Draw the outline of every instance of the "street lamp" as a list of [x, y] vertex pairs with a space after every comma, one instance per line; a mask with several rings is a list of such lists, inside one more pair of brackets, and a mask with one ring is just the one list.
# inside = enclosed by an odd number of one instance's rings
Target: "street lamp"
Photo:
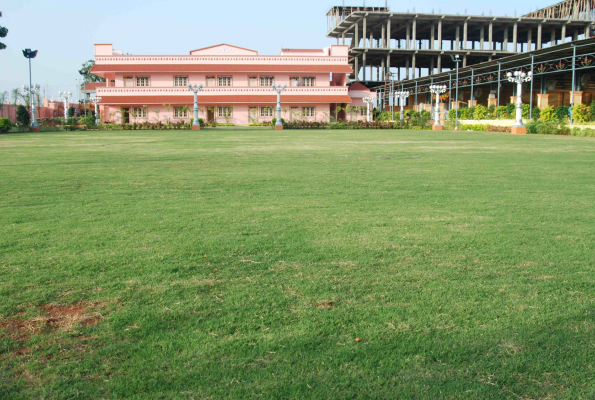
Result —
[[434, 123], [432, 129], [435, 130], [442, 130], [442, 126], [440, 123], [440, 112], [439, 105], [440, 97], [439, 99], [440, 94], [441, 94], [445, 93], [447, 89], [447, 85], [432, 85], [428, 88], [430, 88], [431, 93], [435, 95], [436, 97], [436, 101], [435, 118]]
[[[81, 76], [82, 74], [83, 78], [83, 87], [86, 91], [86, 85], [88, 77], [89, 71], [84, 69], [82, 69], [78, 71]], [[85, 118], [87, 114], [86, 103], [86, 95], [87, 94], [83, 93], [84, 106], [85, 110]]]
[[102, 98], [98, 96], [95, 97], [90, 99], [90, 101], [94, 103], [95, 111], [95, 123], [96, 125], [100, 125], [101, 122], [99, 117], [98, 108], [98, 103], [101, 102]]
[[203, 87], [202, 83], [201, 85], [194, 84], [194, 86], [191, 84], [188, 85], [190, 91], [192, 91], [194, 95], [193, 118], [192, 130], [200, 130], [200, 124], [198, 116], [198, 110], [199, 112], [198, 103], [198, 92], [202, 91]]
[[406, 91], [403, 90], [395, 92], [395, 98], [399, 97], [400, 101], [400, 119], [401, 125], [404, 121], [404, 105], [405, 99], [407, 99], [410, 95], [410, 91]]
[[456, 102], [455, 123], [455, 130], [458, 130], [458, 118], [459, 98], [458, 96], [459, 76], [458, 72], [459, 68], [459, 63], [463, 60], [460, 60], [460, 58], [458, 54], [454, 55], [451, 55], [451, 60], [455, 63], [456, 67], [456, 87], [455, 96]]
[[363, 100], [367, 105], [367, 121], [368, 123], [371, 122], [370, 119], [370, 114], [371, 116], [370, 109], [370, 104], [375, 100], [371, 97], [364, 97]]
[[390, 97], [389, 96], [390, 101], [391, 115], [391, 120], [394, 121], [394, 74], [390, 71], [385, 74], [389, 77], [389, 78], [391, 82]]
[[29, 59], [29, 67], [30, 83], [29, 87], [30, 99], [30, 106], [32, 113], [32, 122], [31, 127], [35, 130], [40, 130], [36, 119], [35, 110], [32, 99], [34, 97], [30, 94], [33, 92], [32, 78], [31, 67], [31, 60], [37, 56], [38, 52], [37, 50], [33, 51], [30, 49], [26, 49], [22, 51], [25, 58]]
[[36, 95], [38, 95], [40, 90], [40, 85], [36, 84], [37, 85], [29, 86], [23, 85], [24, 92], [29, 94], [31, 113], [32, 120], [31, 123], [31, 127], [34, 130], [39, 130], [39, 125], [37, 122], [35, 100]]
[[286, 90], [287, 86], [286, 84], [282, 86], [279, 83], [278, 85], [272, 84], [272, 89], [277, 92], [277, 103], [276, 112], [277, 114], [275, 126], [275, 130], [282, 130], [283, 128], [281, 113], [281, 93]]
[[508, 81], [517, 84], [517, 90], [516, 113], [516, 120], [511, 130], [511, 134], [526, 134], [526, 128], [522, 122], [522, 84], [525, 82], [530, 82], [532, 79], [532, 70], [526, 73], [522, 71], [515, 71], [514, 73], [510, 72], [507, 73]]
[[59, 97], [61, 98], [64, 103], [64, 113], [65, 123], [68, 118], [68, 108], [69, 100], [72, 96], [72, 94], [73, 93], [64, 91], [65, 92], [60, 91], [59, 93]]

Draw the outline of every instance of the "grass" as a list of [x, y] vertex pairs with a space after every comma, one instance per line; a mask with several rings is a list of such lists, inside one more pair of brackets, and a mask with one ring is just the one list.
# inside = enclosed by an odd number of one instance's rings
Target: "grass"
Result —
[[213, 129], [198, 132], [166, 131], [18, 134], [0, 135], [0, 398], [355, 398], [595, 398], [595, 140], [587, 138], [471, 132], [389, 131], [293, 131]]

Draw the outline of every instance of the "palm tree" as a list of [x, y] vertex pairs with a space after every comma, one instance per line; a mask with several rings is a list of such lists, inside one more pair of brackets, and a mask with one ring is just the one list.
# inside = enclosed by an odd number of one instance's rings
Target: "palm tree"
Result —
[[3, 113], [5, 102], [9, 99], [9, 95], [8, 92], [4, 91], [2, 92], [0, 92], [0, 116], [1, 114], [3, 118], [4, 117]]

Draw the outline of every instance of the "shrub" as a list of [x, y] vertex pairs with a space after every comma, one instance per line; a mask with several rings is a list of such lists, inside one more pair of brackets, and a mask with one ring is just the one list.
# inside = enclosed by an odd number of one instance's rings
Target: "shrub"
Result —
[[575, 127], [570, 131], [570, 135], [574, 136], [585, 137], [595, 137], [595, 129], [587, 128], [583, 129]]
[[514, 103], [510, 103], [505, 106], [506, 112], [506, 113], [508, 116], [508, 118], [514, 118], [515, 116], [516, 110], [515, 112], [516, 106]]
[[507, 107], [505, 106], [499, 106], [495, 108], [494, 115], [497, 119], [504, 119], [509, 117], [509, 116], [507, 112]]
[[93, 114], [88, 114], [87, 116], [83, 118], [83, 123], [87, 128], [88, 129], [92, 129], [96, 128], [95, 118]]
[[76, 131], [78, 128], [78, 121], [76, 117], [70, 117], [66, 120], [66, 124], [64, 125], [64, 129], [67, 131]]
[[559, 121], [565, 121], [568, 119], [569, 115], [568, 111], [569, 107], [569, 106], [562, 105], [556, 108], [555, 107], [555, 111], [556, 119]]
[[492, 118], [496, 117], [495, 110], [496, 112], [496, 106], [493, 104], [487, 108], [487, 118]]
[[72, 106], [68, 108], [67, 112], [67, 116], [70, 118], [74, 117], [75, 115], [75, 111], [74, 106], [73, 108]]
[[544, 122], [556, 121], [556, 114], [555, 109], [552, 105], [545, 107], [540, 113], [540, 120]]
[[572, 107], [572, 116], [575, 121], [580, 122], [588, 122], [590, 119], [590, 110], [586, 105], [582, 104], [577, 104]]
[[477, 120], [481, 120], [486, 118], [487, 113], [487, 109], [485, 106], [481, 105], [477, 105], [477, 106], [472, 109], [474, 109], [473, 114], [473, 119]]
[[539, 107], [538, 108], [537, 106], [533, 108], [532, 115], [533, 120], [537, 121], [538, 119], [539, 121], [541, 111]]
[[16, 120], [18, 125], [23, 131], [29, 126], [31, 121], [29, 112], [28, 111], [23, 105], [19, 105], [16, 112]]
[[565, 124], [552, 121], [547, 122], [541, 121], [533, 121], [526, 125], [528, 135], [529, 134], [537, 134], [560, 135], [570, 135], [570, 130]]
[[531, 112], [530, 104], [527, 104], [523, 103], [522, 106], [522, 118], [527, 119], [531, 118], [530, 117], [530, 110]]
[[590, 118], [591, 121], [595, 121], [595, 100], [593, 101], [592, 101], [589, 108]]
[[[277, 119], [275, 118], [273, 118], [271, 122], [271, 126], [274, 126], [276, 123]], [[286, 123], [284, 119], [282, 117], [281, 119], [281, 123], [284, 127]]]
[[14, 125], [9, 118], [0, 118], [0, 133], [8, 133], [14, 126]]

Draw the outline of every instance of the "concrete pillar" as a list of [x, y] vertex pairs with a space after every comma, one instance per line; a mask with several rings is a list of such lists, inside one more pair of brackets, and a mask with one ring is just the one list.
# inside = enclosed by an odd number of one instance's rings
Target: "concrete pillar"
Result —
[[527, 51], [532, 51], [532, 28], [530, 28], [528, 32], [527, 49]]
[[463, 58], [463, 67], [466, 67], [467, 65], [467, 55], [464, 55]]
[[550, 47], [557, 45], [556, 44], [556, 33], [555, 29], [551, 31]]
[[442, 20], [439, 20], [438, 23], [438, 50], [442, 50]]
[[371, 48], [373, 48], [374, 47], [373, 42], [374, 39], [373, 34], [374, 33], [370, 32], [369, 39], [369, 45], [367, 45]]
[[416, 77], [416, 56], [414, 53], [412, 56], [412, 79], [415, 79]]
[[517, 49], [518, 30], [518, 25], [516, 21], [513, 26], [513, 52], [518, 52]]
[[565, 43], [566, 33], [566, 25], [562, 25], [561, 38], [561, 43], [563, 44]]
[[365, 16], [363, 19], [363, 27], [362, 31], [363, 45], [362, 47], [366, 48], [369, 46], [366, 44], [367, 28], [367, 19]]
[[480, 50], [484, 50], [484, 27], [483, 24], [480, 28]]
[[467, 21], [464, 22], [463, 33], [463, 43], [462, 47], [463, 49], [467, 49], [467, 39], [468, 25]]
[[405, 80], [408, 80], [409, 78], [409, 58], [406, 58], [405, 76]]
[[442, 72], [441, 63], [441, 55], [438, 55], [437, 58], [437, 73], [441, 73]]
[[356, 81], [359, 81], [359, 58], [356, 54], [355, 59], [355, 66], [354, 70], [355, 78]]
[[537, 107], [541, 109], [542, 109], [548, 106], [549, 104], [549, 94], [537, 94]]
[[381, 30], [381, 48], [385, 48], [387, 46], [385, 45], [386, 39], [386, 28], [384, 24], [383, 23]]
[[585, 29], [585, 39], [590, 38], [590, 27], [586, 26], [584, 29]]
[[357, 22], [355, 25], [355, 31], [354, 35], [355, 45], [351, 47], [359, 47], [359, 25]]
[[363, 81], [366, 81], [366, 74], [367, 58], [367, 54], [365, 53], [363, 53], [362, 57], [362, 61], [363, 77]]
[[574, 30], [573, 35], [573, 41], [577, 41], [578, 39], [578, 30]]
[[390, 72], [391, 68], [391, 56], [389, 53], [386, 58], [386, 64], [385, 77], [387, 73]]
[[410, 30], [411, 28], [409, 22], [406, 26], [406, 38], [405, 49], [410, 49]]
[[489, 46], [489, 50], [493, 50], [495, 49], [495, 45], [493, 39], [493, 24], [491, 21], [489, 24], [488, 36]]
[[431, 58], [430, 61], [430, 71], [429, 73], [430, 75], [435, 73], [434, 70], [434, 58]]
[[384, 80], [383, 76], [384, 77], [386, 76], [385, 65], [385, 61], [383, 58], [381, 61], [381, 65], [380, 70], [378, 73], [378, 81]]
[[430, 35], [430, 44], [429, 48], [432, 50], [434, 49], [435, 33], [435, 28], [434, 23], [431, 24]]
[[508, 28], [507, 26], [504, 30], [503, 46], [503, 50], [506, 51], [508, 51]]
[[540, 50], [542, 47], [542, 25], [541, 22], [538, 26], [537, 33], [537, 50]]
[[460, 50], [460, 28], [458, 24], [455, 29], [456, 42], [455, 46], [455, 50]]
[[386, 47], [389, 48], [391, 48], [391, 38], [392, 34], [391, 29], [391, 22], [390, 18], [387, 22], [387, 43]]
[[416, 41], [416, 27], [417, 23], [415, 18], [412, 23], [412, 33], [413, 49], [418, 49]]
[[497, 98], [493, 97], [495, 98], [488, 98], [488, 102], [487, 106], [489, 107], [493, 105], [495, 108], [497, 105]]
[[342, 45], [345, 45], [345, 33], [343, 33], [342, 36]]

